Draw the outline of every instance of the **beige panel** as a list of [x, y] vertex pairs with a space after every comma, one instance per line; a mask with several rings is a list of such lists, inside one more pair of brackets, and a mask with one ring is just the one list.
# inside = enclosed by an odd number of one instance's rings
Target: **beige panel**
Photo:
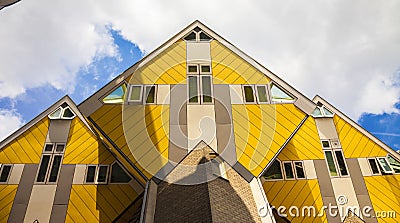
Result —
[[144, 190], [143, 186], [135, 179], [132, 179], [129, 183], [130, 186], [134, 189], [137, 194], [141, 194]]
[[309, 115], [311, 115], [314, 110], [316, 107], [315, 105], [310, 103], [310, 102], [303, 98], [300, 98], [296, 100], [294, 104], [300, 109], [304, 112]]
[[187, 42], [187, 62], [189, 63], [193, 63], [210, 62], [211, 60], [210, 46], [210, 42]]
[[[333, 188], [339, 211], [341, 218], [342, 221], [347, 214], [346, 210], [350, 209], [358, 208], [359, 211], [360, 209], [359, 204], [357, 198], [353, 185], [352, 181], [350, 177], [345, 177], [347, 178], [332, 178], [331, 180]], [[347, 203], [341, 204], [338, 199], [341, 196], [345, 196], [346, 200], [347, 198]]]
[[369, 165], [367, 158], [358, 158], [358, 162], [363, 176], [372, 176], [372, 172]]
[[255, 177], [250, 183], [250, 187], [253, 195], [253, 198], [255, 202], [261, 218], [261, 222], [264, 223], [275, 223], [275, 220], [272, 214], [272, 209], [271, 211], [270, 205], [268, 201], [261, 183], [260, 179], [259, 179]]
[[12, 168], [12, 169], [8, 182], [8, 184], [19, 184], [22, 174], [24, 168], [24, 164], [14, 164]]
[[86, 165], [76, 165], [76, 166], [73, 179], [73, 184], [82, 184], [84, 183], [84, 179], [86, 170]]
[[332, 118], [316, 118], [315, 120], [319, 135], [321, 139], [337, 139], [338, 137], [334, 123]]
[[303, 163], [304, 163], [304, 167], [307, 179], [317, 179], [317, 177], [314, 164], [313, 160], [304, 160]]
[[188, 104], [187, 108], [188, 126], [188, 147], [189, 151], [193, 149], [199, 142], [204, 141], [208, 145], [215, 151], [217, 151], [216, 127], [215, 116], [214, 105], [192, 105]]
[[157, 88], [157, 104], [170, 104], [170, 85], [158, 85]]
[[36, 220], [39, 222], [49, 222], [53, 204], [54, 199], [57, 185], [34, 185], [32, 189], [31, 197], [30, 198], [25, 216], [24, 222], [29, 223], [35, 222]]
[[231, 104], [244, 104], [243, 99], [242, 86], [240, 85], [230, 85], [230, 90]]

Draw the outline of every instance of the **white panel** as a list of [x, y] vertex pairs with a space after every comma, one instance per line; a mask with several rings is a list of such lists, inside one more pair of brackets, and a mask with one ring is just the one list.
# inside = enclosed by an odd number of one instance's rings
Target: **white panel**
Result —
[[73, 184], [82, 184], [84, 183], [84, 179], [86, 170], [86, 165], [76, 165], [75, 171], [74, 173]]
[[230, 85], [229, 84], [230, 88], [231, 104], [244, 104], [243, 99], [242, 86], [240, 85]]
[[210, 42], [187, 42], [187, 62], [189, 63], [206, 62], [204, 61], [210, 62], [211, 60], [210, 46]]
[[30, 198], [25, 216], [24, 222], [31, 223], [36, 221], [41, 222], [49, 222], [53, 204], [54, 199], [57, 185], [33, 185], [33, 186]]
[[12, 169], [8, 182], [8, 184], [19, 184], [20, 178], [21, 178], [24, 167], [24, 164], [14, 164], [12, 168]]
[[[348, 209], [354, 210], [354, 208], [358, 208], [359, 211], [360, 209], [356, 195], [351, 178], [349, 177], [345, 177], [347, 178], [332, 178], [331, 180], [333, 188], [339, 211], [340, 216], [342, 221], [347, 214], [346, 210], [350, 210]], [[357, 215], [361, 217], [363, 217], [358, 213], [354, 213]], [[339, 202], [342, 201], [346, 201], [342, 203]]]
[[321, 139], [335, 139], [339, 138], [337, 134], [335, 126], [332, 118], [316, 118], [315, 120], [319, 135]]
[[358, 158], [359, 165], [363, 176], [372, 176], [372, 172], [369, 165], [368, 160], [367, 158]]
[[306, 174], [307, 179], [317, 179], [317, 177], [314, 164], [313, 160], [304, 160], [303, 163], [304, 163], [304, 167]]
[[268, 201], [260, 181], [256, 176], [250, 183], [250, 186], [257, 209], [262, 223], [275, 223], [275, 220], [272, 214], [272, 209], [271, 211], [270, 205]]
[[199, 142], [204, 141], [208, 145], [215, 151], [217, 150], [216, 127], [214, 105], [190, 105], [190, 103], [187, 107], [188, 131], [188, 147], [189, 151], [193, 149]]
[[157, 104], [170, 104], [170, 85], [157, 85]]

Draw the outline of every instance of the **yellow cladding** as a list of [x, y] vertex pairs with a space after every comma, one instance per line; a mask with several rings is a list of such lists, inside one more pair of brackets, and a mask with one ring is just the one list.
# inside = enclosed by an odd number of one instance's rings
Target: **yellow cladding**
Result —
[[49, 123], [48, 117], [45, 117], [23, 133], [7, 145], [0, 149], [0, 163], [11, 163], [9, 164], [18, 163], [39, 163], [41, 155], [47, 135]]
[[335, 115], [334, 118], [334, 123], [344, 152], [344, 156], [347, 158], [372, 157], [382, 156], [386, 156], [388, 152], [383, 148], [376, 143], [371, 139], [370, 139], [343, 119]]
[[100, 127], [118, 146], [131, 161], [149, 177], [156, 173], [163, 166], [168, 162], [169, 130], [169, 105], [130, 105], [126, 106], [116, 105], [104, 105], [91, 116]]
[[212, 61], [213, 83], [216, 84], [266, 84], [270, 82], [270, 79], [261, 72], [247, 62], [232, 51], [220, 43], [216, 40], [211, 41], [211, 55]]
[[129, 81], [130, 84], [179, 84], [177, 83], [186, 84], [186, 43], [180, 40], [175, 43], [169, 47], [164, 51], [134, 72]]
[[63, 161], [63, 164], [110, 164], [116, 160], [95, 134], [91, 132], [87, 126], [77, 117], [73, 119], [71, 125], [68, 140]]
[[7, 222], [13, 203], [16, 193], [18, 186], [19, 185], [6, 185], [2, 184], [4, 185], [0, 185], [0, 222]]
[[313, 117], [309, 116], [306, 121], [303, 125], [286, 146], [282, 151], [278, 157], [281, 161], [290, 160], [306, 160], [325, 159], [322, 151], [318, 133], [315, 121]]
[[[400, 175], [388, 175], [384, 176], [376, 176], [364, 177], [366, 185], [373, 208], [377, 217], [378, 222], [400, 222], [400, 202], [399, 198], [400, 190]], [[381, 216], [380, 218], [377, 216]]]
[[232, 105], [232, 112], [234, 127], [236, 150], [238, 161], [252, 173], [253, 175], [258, 176], [273, 157], [300, 123], [305, 116], [305, 114], [298, 109], [292, 104], [265, 104], [261, 105], [251, 104], [245, 105]]
[[66, 222], [111, 222], [123, 212], [135, 199], [138, 195], [130, 185], [126, 184], [114, 184], [110, 185], [72, 185], [72, 187], [66, 217]]
[[[317, 180], [301, 180], [285, 181], [279, 180], [281, 181], [270, 181], [264, 182], [263, 187], [266, 193], [267, 199], [278, 211], [280, 206], [285, 207], [285, 209], [281, 208], [281, 214], [286, 214], [289, 221], [294, 223], [299, 222], [328, 222], [326, 218], [326, 214], [323, 210], [323, 203], [318, 182]], [[299, 213], [298, 217], [290, 215], [290, 213], [296, 214], [296, 210], [299, 210], [298, 214]], [[302, 209], [305, 214], [304, 216], [302, 213]], [[289, 212], [290, 207], [293, 209]]]

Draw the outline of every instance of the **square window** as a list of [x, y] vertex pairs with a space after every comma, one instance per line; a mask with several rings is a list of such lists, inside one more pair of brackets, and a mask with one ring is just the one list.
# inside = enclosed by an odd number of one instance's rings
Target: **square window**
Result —
[[146, 101], [145, 99], [146, 104], [155, 104], [156, 102], [156, 86], [154, 85], [152, 86], [145, 86], [145, 95]]
[[52, 152], [54, 147], [54, 144], [46, 144], [44, 150], [44, 152]]
[[87, 166], [85, 181], [85, 183], [95, 183], [95, 179], [97, 166]]
[[65, 144], [56, 144], [56, 147], [55, 152], [59, 152], [60, 153], [64, 152], [65, 146]]
[[335, 149], [337, 148], [341, 148], [340, 144], [339, 139], [331, 139], [330, 142], [331, 147]]
[[323, 140], [321, 141], [322, 143], [323, 148], [330, 148], [330, 144], [328, 140]]
[[207, 74], [211, 73], [211, 66], [209, 65], [201, 65], [201, 73], [206, 73]]
[[369, 164], [373, 175], [379, 175], [380, 173], [379, 168], [377, 162], [375, 158], [372, 158], [368, 159], [368, 162]]
[[198, 73], [198, 66], [196, 65], [188, 65], [188, 73]]

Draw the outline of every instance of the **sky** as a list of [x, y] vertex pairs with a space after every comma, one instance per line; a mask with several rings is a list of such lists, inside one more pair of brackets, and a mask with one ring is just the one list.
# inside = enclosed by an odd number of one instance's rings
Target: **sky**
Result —
[[0, 11], [0, 141], [67, 94], [78, 104], [105, 84], [195, 20], [199, 20], [256, 60], [311, 99], [318, 94], [394, 149], [400, 151], [400, 12], [400, 0], [352, 0], [323, 0], [311, 1], [299, 0], [277, 1], [235, 0], [171, 1], [153, 0], [142, 1], [132, 0], [105, 1], [101, 0], [71, 1], [51, 0], [23, 0]]

